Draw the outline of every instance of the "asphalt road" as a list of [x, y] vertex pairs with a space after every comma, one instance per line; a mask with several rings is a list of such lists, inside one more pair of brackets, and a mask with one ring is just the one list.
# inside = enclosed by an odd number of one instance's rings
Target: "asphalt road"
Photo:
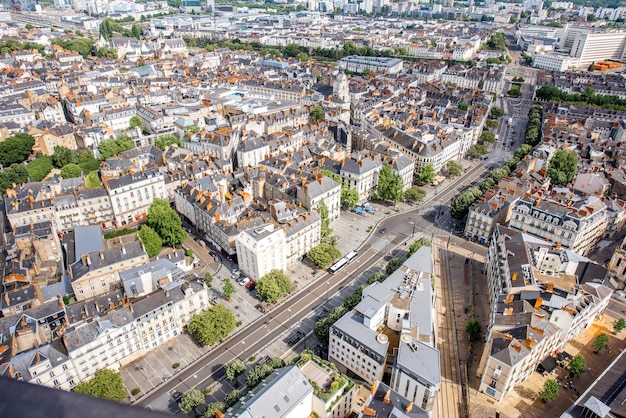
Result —
[[[224, 372], [223, 365], [236, 357], [246, 358], [256, 354], [273, 341], [288, 328], [296, 330], [300, 321], [308, 314], [326, 301], [326, 294], [334, 294], [369, 268], [388, 252], [392, 252], [397, 247], [405, 244], [412, 235], [431, 236], [436, 233], [438, 228], [454, 229], [448, 210], [449, 201], [469, 184], [487, 172], [485, 165], [478, 165], [469, 170], [455, 182], [445, 187], [439, 187], [437, 194], [411, 211], [392, 215], [379, 223], [374, 232], [360, 247], [359, 256], [349, 265], [335, 275], [325, 274], [294, 297], [286, 300], [267, 314], [227, 338], [208, 353], [172, 379], [165, 382], [157, 389], [138, 400], [135, 405], [146, 407], [166, 394], [182, 393], [192, 387], [205, 388], [223, 377]], [[384, 235], [379, 232], [381, 228], [388, 228]]]

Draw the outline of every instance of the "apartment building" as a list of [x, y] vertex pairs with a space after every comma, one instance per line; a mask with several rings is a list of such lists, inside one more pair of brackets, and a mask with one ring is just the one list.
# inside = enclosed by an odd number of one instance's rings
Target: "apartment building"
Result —
[[498, 400], [525, 380], [542, 360], [578, 334], [603, 313], [612, 291], [601, 283], [606, 275], [606, 269], [573, 252], [498, 224], [495, 229], [490, 243], [486, 261], [491, 314], [489, 319], [487, 343], [479, 366], [480, 390]]
[[563, 71], [569, 68], [574, 65], [574, 61], [571, 57], [563, 55], [558, 55], [538, 54], [533, 57], [532, 67], [554, 71]]
[[320, 244], [321, 240], [321, 217], [317, 211], [311, 211], [306, 213], [299, 214], [280, 225], [285, 230], [285, 244], [286, 258], [285, 263], [286, 269], [293, 269], [311, 249]]
[[103, 228], [109, 228], [113, 225], [114, 217], [109, 197], [104, 187], [77, 190], [70, 194], [58, 195], [54, 196], [54, 203], [57, 231], [64, 231], [70, 230], [77, 226], [99, 225]]
[[269, 224], [261, 227], [243, 231], [236, 237], [235, 241], [238, 263], [242, 273], [254, 280], [258, 280], [273, 270], [286, 270], [286, 257], [287, 251], [285, 239], [285, 231], [281, 228], [277, 228], [274, 224]]
[[136, 266], [147, 263], [149, 259], [140, 240], [98, 251], [82, 254], [75, 263], [70, 266], [69, 271], [72, 287], [77, 300], [80, 301], [107, 293], [121, 287], [120, 272]]
[[419, 250], [382, 283], [376, 283], [364, 289], [361, 300], [357, 306], [337, 321], [330, 329], [328, 358], [341, 370], [348, 370], [367, 382], [381, 380], [384, 373], [392, 374], [391, 388], [397, 391], [415, 404], [428, 411], [432, 410], [441, 381], [441, 374], [438, 350], [434, 346], [434, 295], [432, 290], [433, 268], [430, 246]]
[[358, 191], [360, 201], [366, 199], [371, 195], [378, 183], [378, 175], [382, 167], [382, 163], [380, 159], [372, 154], [361, 155], [357, 154], [354, 158], [346, 158], [340, 161], [339, 177], [341, 177], [343, 184], [347, 184], [348, 188]]
[[506, 224], [509, 220], [511, 212], [511, 206], [515, 201], [518, 198], [512, 190], [508, 189], [493, 189], [486, 192], [484, 196], [470, 206], [465, 227], [464, 234], [467, 238], [475, 240], [481, 244], [485, 244], [492, 235], [494, 229], [497, 224]]
[[270, 148], [269, 143], [262, 138], [255, 138], [246, 140], [239, 143], [236, 153], [237, 159], [237, 167], [257, 167], [261, 161], [265, 160], [270, 154]]
[[526, 197], [521, 198], [514, 203], [510, 220], [509, 227], [513, 228], [561, 245], [577, 253], [584, 255], [588, 254], [602, 237], [606, 228], [607, 209], [605, 203], [599, 198], [595, 196], [587, 196], [583, 198], [571, 200], [566, 203], [547, 199]]
[[317, 209], [322, 201], [327, 205], [329, 219], [332, 221], [340, 217], [340, 207], [341, 185], [330, 178], [316, 171], [313, 181], [303, 177], [301, 180], [301, 184], [297, 191], [297, 197], [303, 202], [303, 207], [309, 210]]
[[386, 57], [367, 57], [352, 55], [343, 58], [339, 60], [339, 66], [340, 70], [348, 70], [357, 73], [361, 73], [367, 69], [374, 72], [379, 70], [387, 73], [388, 74], [394, 74], [400, 72], [403, 67], [403, 59]]
[[2, 104], [0, 107], [0, 123], [4, 124], [10, 122], [15, 123], [22, 128], [27, 127], [35, 121], [35, 113], [27, 108], [20, 104]]
[[155, 198], [166, 199], [167, 197], [164, 179], [164, 175], [156, 169], [150, 169], [139, 173], [129, 174], [116, 178], [112, 178], [104, 181], [104, 186], [108, 194], [110, 199], [116, 225], [121, 226], [135, 223], [145, 218], [149, 208]]

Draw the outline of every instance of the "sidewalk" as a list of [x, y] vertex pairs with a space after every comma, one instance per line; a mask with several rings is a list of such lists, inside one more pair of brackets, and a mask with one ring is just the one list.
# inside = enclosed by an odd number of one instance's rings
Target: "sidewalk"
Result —
[[[190, 335], [184, 333], [148, 352], [145, 356], [121, 368], [120, 372], [126, 388], [130, 391], [134, 388], [140, 388], [139, 398], [152, 390], [165, 380], [173, 378], [195, 360], [215, 348], [198, 346]], [[358, 248], [371, 234], [377, 232], [377, 226], [380, 221], [394, 214], [417, 209], [420, 204], [399, 203], [396, 207], [389, 206], [369, 201], [375, 212], [362, 215], [342, 209], [340, 218], [331, 223], [333, 233], [337, 238], [337, 246], [343, 254]], [[277, 356], [287, 359], [292, 358], [304, 348], [316, 348], [317, 342], [311, 335], [315, 322], [315, 316], [322, 312], [311, 312], [310, 316], [299, 327], [307, 336], [304, 340], [293, 348], [287, 344], [290, 332], [286, 332], [282, 337], [260, 353], [248, 353], [260, 360], [267, 355], [272, 357]], [[238, 291], [227, 305], [232, 308], [244, 327], [262, 315], [250, 301], [248, 296], [242, 296], [238, 285]], [[298, 292], [305, 288], [324, 272], [318, 269], [314, 276], [315, 269], [307, 264], [300, 264], [287, 272], [292, 281], [298, 282]], [[222, 381], [212, 387], [208, 402], [221, 399], [234, 388], [229, 382]], [[325, 307], [328, 311], [342, 303], [343, 299], [352, 293], [356, 283], [343, 289], [328, 302]], [[228, 271], [223, 271], [218, 274], [211, 269], [217, 278], [209, 292], [221, 301], [218, 294], [221, 283], [219, 277], [224, 276]], [[163, 399], [159, 405], [154, 405], [155, 409], [177, 412], [177, 406], [167, 399]], [[425, 202], [436, 195], [436, 188], [432, 186], [423, 187], [426, 193]], [[461, 161], [466, 170], [479, 163], [473, 162]], [[387, 263], [381, 259], [376, 268], [382, 268]], [[439, 184], [438, 189], [446, 186], [451, 180], [446, 180], [444, 184]], [[435, 204], [434, 200], [424, 206], [428, 207]], [[174, 363], [179, 363], [177, 369], [173, 368]], [[420, 236], [416, 234], [415, 240]]]

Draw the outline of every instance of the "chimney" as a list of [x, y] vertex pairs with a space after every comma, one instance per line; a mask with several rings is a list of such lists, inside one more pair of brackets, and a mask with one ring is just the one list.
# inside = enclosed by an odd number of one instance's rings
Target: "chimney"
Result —
[[64, 305], [62, 298], [60, 294], [57, 294], [57, 299], [60, 307], [62, 308]]
[[391, 387], [386, 393], [384, 399], [384, 403], [390, 403]]
[[129, 303], [129, 308], [131, 312], [135, 312], [134, 311], [132, 303]]
[[99, 251], [99, 253], [101, 260], [105, 260], [104, 259], [103, 251]]
[[412, 409], [413, 405], [413, 404], [412, 400], [408, 405], [405, 410], [406, 413], [410, 413]]
[[375, 394], [377, 388], [378, 382], [379, 381], [374, 381], [373, 385], [372, 386], [371, 391], [370, 391], [372, 395]]

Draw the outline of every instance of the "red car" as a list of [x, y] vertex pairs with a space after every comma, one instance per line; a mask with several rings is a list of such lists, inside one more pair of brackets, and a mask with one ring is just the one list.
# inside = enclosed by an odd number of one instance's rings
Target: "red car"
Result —
[[251, 279], [248, 283], [245, 284], [245, 287], [251, 290], [255, 287], [256, 283], [255, 281]]

